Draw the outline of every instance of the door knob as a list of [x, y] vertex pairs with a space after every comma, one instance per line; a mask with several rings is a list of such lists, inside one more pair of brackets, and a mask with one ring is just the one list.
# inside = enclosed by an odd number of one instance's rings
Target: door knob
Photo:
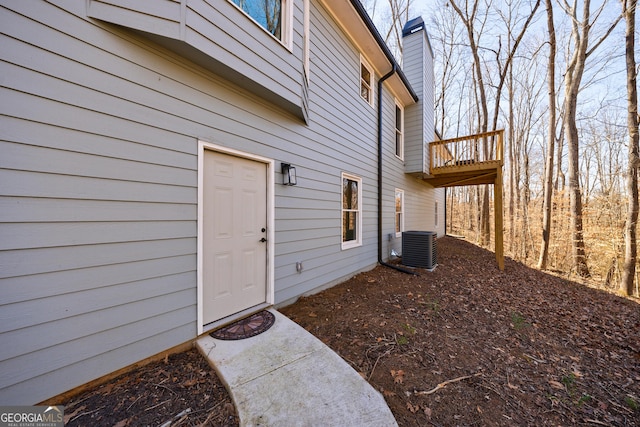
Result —
[[266, 242], [267, 240], [267, 239], [263, 237], [263, 238], [260, 239], [260, 242]]

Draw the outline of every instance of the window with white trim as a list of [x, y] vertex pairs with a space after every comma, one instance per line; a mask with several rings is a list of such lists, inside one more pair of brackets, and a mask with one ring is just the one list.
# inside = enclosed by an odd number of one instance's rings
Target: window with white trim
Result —
[[434, 214], [435, 218], [434, 221], [436, 228], [438, 225], [438, 203], [439, 202], [435, 201], [435, 210]]
[[351, 175], [343, 173], [342, 176], [342, 249], [346, 249], [352, 247], [361, 246], [362, 242], [361, 232], [362, 228], [362, 182], [361, 178]]
[[395, 227], [396, 237], [400, 237], [402, 232], [404, 229], [404, 190], [395, 189]]
[[398, 158], [403, 159], [404, 155], [404, 113], [403, 108], [396, 100], [395, 107], [395, 154]]
[[292, 0], [229, 0], [257, 23], [269, 33], [284, 44], [289, 46], [290, 38], [289, 32], [290, 24], [291, 6]]
[[304, 32], [303, 45], [303, 69], [305, 73], [305, 78], [309, 81], [310, 54], [310, 39], [309, 41], [310, 33], [310, 0], [304, 0], [303, 5], [304, 9], [303, 20], [303, 28]]
[[373, 91], [374, 83], [374, 74], [372, 69], [365, 60], [361, 56], [360, 63], [360, 96], [368, 103], [372, 106], [374, 105], [374, 95]]

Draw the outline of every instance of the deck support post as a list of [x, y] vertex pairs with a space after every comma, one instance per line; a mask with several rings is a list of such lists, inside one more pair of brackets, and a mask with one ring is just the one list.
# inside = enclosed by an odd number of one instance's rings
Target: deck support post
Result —
[[503, 235], [503, 190], [502, 167], [498, 167], [497, 170], [494, 186], [494, 210], [495, 232], [495, 254], [499, 269], [504, 271], [504, 258]]

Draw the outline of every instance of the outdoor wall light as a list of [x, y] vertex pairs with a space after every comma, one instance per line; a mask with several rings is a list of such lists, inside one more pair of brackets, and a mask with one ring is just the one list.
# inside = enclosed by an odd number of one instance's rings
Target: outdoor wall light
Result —
[[296, 168], [290, 164], [286, 163], [282, 163], [281, 166], [283, 177], [283, 185], [293, 186], [297, 184]]

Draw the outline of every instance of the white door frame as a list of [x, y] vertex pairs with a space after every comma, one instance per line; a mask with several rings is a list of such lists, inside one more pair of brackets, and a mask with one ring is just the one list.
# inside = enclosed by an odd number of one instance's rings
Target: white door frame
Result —
[[[203, 202], [204, 190], [204, 159], [205, 149], [264, 163], [267, 167], [267, 186], [266, 190], [267, 206], [267, 258], [266, 281], [266, 297], [265, 306], [273, 305], [275, 299], [274, 280], [274, 223], [274, 205], [274, 160], [221, 146], [206, 141], [198, 140], [198, 190], [197, 225], [197, 333], [201, 336], [205, 331], [203, 320], [204, 301], [203, 296], [203, 243], [203, 224], [204, 206]], [[214, 322], [211, 328], [216, 326]]]

